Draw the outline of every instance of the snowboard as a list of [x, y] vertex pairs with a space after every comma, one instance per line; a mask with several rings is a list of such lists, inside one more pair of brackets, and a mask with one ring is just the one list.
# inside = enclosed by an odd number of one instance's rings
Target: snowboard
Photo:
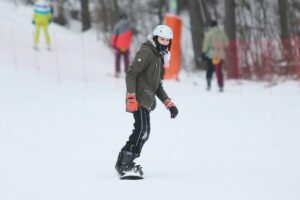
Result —
[[126, 172], [122, 175], [120, 175], [120, 180], [139, 180], [144, 179], [143, 175], [139, 173], [133, 171], [130, 171]]
[[145, 179], [141, 176], [135, 175], [123, 175], [125, 176], [121, 176], [120, 179], [121, 180], [140, 180]]

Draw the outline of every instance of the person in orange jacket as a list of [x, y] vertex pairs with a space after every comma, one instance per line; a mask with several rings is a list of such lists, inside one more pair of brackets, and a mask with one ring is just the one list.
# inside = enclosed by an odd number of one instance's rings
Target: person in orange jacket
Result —
[[131, 24], [126, 13], [122, 13], [119, 17], [119, 20], [114, 27], [110, 45], [111, 45], [111, 47], [115, 49], [115, 77], [120, 77], [121, 70], [120, 69], [120, 60], [122, 56], [124, 59], [124, 69], [125, 73], [127, 72], [129, 64], [130, 49], [132, 34], [133, 36], [133, 29]]

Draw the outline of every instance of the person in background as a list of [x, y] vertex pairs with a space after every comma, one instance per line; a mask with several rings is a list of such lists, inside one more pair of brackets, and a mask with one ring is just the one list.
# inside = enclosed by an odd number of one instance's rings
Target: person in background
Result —
[[140, 157], [141, 151], [146, 141], [148, 140], [150, 132], [150, 112], [154, 110], [156, 106], [156, 96], [161, 101], [170, 112], [171, 118], [175, 118], [178, 113], [178, 109], [166, 93], [163, 87], [163, 82], [162, 82], [165, 72], [164, 65], [168, 62], [166, 59], [171, 57], [168, 56], [173, 37], [173, 32], [167, 25], [159, 25], [154, 29], [151, 39], [142, 44], [128, 70], [126, 76], [126, 87], [127, 91], [126, 100], [126, 111], [132, 113], [134, 118], [134, 128], [128, 140], [121, 150], [118, 157], [115, 167], [117, 171], [122, 177], [129, 173], [139, 176], [143, 175], [140, 165], [135, 165], [134, 159]]
[[38, 46], [40, 37], [40, 30], [42, 29], [44, 33], [47, 46], [47, 50], [51, 50], [51, 39], [48, 31], [48, 27], [51, 22], [52, 18], [52, 14], [53, 10], [50, 4], [50, 1], [48, 0], [38, 0], [34, 5], [34, 13], [32, 23], [36, 26], [36, 30], [34, 36], [34, 49], [37, 50], [38, 50]]
[[225, 51], [228, 46], [228, 38], [225, 32], [221, 30], [218, 26], [218, 25], [217, 21], [212, 21], [210, 29], [208, 31], [205, 35], [202, 51], [202, 57], [207, 63], [206, 79], [207, 81], [207, 91], [211, 90], [211, 82], [214, 71], [216, 71], [217, 80], [220, 92], [223, 92], [224, 84], [224, 80], [222, 67], [224, 62], [225, 56]]
[[115, 25], [113, 30], [113, 34], [112, 34], [110, 46], [115, 49], [115, 76], [116, 78], [120, 77], [121, 70], [120, 69], [120, 60], [122, 56], [124, 59], [124, 71], [127, 72], [129, 64], [130, 49], [132, 34], [133, 34], [133, 30], [131, 22], [128, 19], [128, 17], [126, 13], [121, 13], [123, 14], [120, 14], [118, 22]]

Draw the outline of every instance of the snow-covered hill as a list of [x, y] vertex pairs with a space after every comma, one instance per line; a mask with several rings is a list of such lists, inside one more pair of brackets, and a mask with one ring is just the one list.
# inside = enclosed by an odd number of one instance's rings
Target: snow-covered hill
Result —
[[239, 85], [236, 81], [227, 81], [224, 94], [218, 93], [215, 84], [211, 92], [206, 93], [203, 74], [193, 75], [182, 73], [180, 82], [166, 81], [165, 88], [178, 106], [179, 110], [178, 118], [170, 120], [168, 111], [160, 104], [151, 115], [151, 135], [138, 162], [143, 165], [146, 180], [138, 181], [119, 181], [114, 167], [117, 154], [131, 132], [133, 120], [131, 115], [125, 112], [124, 102], [125, 90], [124, 79], [115, 79], [108, 75], [113, 73], [114, 61], [113, 53], [103, 44], [95, 40], [93, 33], [81, 34], [73, 33], [53, 24], [50, 28], [53, 39], [53, 51], [49, 52], [42, 47], [38, 53], [32, 49], [31, 7], [15, 7], [11, 4], [0, 1], [0, 171], [0, 200], [19, 200], [112, 199], [152, 199], [258, 200], [298, 200], [300, 196], [300, 133], [299, 129], [300, 109], [300, 83], [288, 82], [272, 87], [266, 87], [262, 84], [242, 81]]

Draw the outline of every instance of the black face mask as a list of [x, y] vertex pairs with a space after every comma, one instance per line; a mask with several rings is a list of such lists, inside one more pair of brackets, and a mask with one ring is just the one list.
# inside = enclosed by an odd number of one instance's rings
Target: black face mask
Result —
[[155, 44], [157, 45], [157, 49], [161, 52], [167, 52], [168, 50], [169, 45]]

